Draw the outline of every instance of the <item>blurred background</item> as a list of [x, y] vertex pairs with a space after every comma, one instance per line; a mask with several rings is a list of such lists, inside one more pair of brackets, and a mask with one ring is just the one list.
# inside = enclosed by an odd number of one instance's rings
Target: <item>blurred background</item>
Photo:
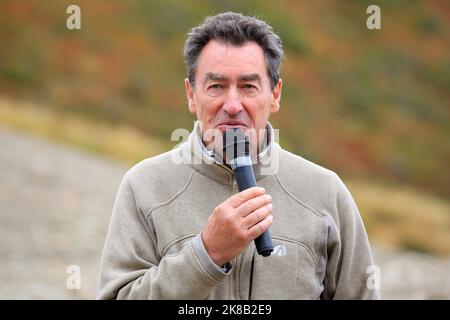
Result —
[[[143, 159], [171, 149], [177, 144], [169, 138], [175, 128], [192, 129], [194, 119], [187, 109], [183, 81], [185, 76], [182, 49], [188, 31], [209, 15], [230, 10], [258, 16], [272, 25], [283, 41], [286, 57], [281, 73], [284, 82], [281, 111], [271, 118], [271, 123], [280, 130], [280, 145], [289, 150], [338, 173], [352, 192], [363, 217], [381, 274], [381, 294], [385, 299], [450, 299], [450, 53], [450, 3], [445, 0], [409, 0], [375, 1], [356, 0], [298, 1], [292, 0], [268, 1], [126, 0], [107, 1], [0, 0], [0, 217], [0, 299], [91, 299], [95, 297], [100, 256], [116, 192], [122, 176], [131, 165]], [[381, 31], [366, 28], [367, 7], [375, 3], [381, 7]], [[81, 9], [81, 30], [66, 29], [67, 7], [76, 3]], [[72, 274], [67, 269], [71, 264], [80, 267], [80, 288], [71, 290], [66, 284]]]

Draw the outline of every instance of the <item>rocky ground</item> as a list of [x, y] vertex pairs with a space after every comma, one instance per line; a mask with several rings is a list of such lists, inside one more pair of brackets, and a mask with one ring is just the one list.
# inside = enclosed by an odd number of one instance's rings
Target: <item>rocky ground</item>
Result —
[[[99, 261], [116, 191], [123, 175], [127, 169], [122, 165], [106, 159], [77, 151], [64, 146], [12, 131], [4, 128], [0, 128], [0, 245], [0, 299], [95, 299]], [[409, 252], [395, 252], [374, 245], [374, 253], [381, 272], [381, 296], [386, 299], [450, 299], [450, 259], [439, 259], [431, 256]], [[74, 265], [80, 268], [80, 289], [69, 289], [67, 285], [68, 280], [73, 280], [74, 269], [67, 269]]]

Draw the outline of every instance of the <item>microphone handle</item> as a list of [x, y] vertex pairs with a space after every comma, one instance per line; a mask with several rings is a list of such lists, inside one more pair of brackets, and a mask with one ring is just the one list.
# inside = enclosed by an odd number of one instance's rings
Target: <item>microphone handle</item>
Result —
[[[242, 191], [252, 187], [256, 187], [256, 182], [252, 166], [250, 165], [246, 165], [242, 166], [236, 167], [233, 171], [234, 178], [237, 184], [239, 191]], [[268, 228], [264, 233], [259, 236], [254, 240], [257, 251], [261, 255], [265, 257], [270, 255], [273, 250], [273, 245]]]

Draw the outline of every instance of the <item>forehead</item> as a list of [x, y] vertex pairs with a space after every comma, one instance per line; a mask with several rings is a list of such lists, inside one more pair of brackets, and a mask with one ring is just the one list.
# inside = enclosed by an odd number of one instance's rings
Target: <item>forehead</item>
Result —
[[257, 73], [262, 77], [266, 74], [266, 66], [263, 49], [256, 42], [247, 42], [241, 46], [237, 46], [230, 44], [213, 40], [211, 40], [202, 50], [198, 60], [197, 71], [196, 70], [197, 76], [202, 77], [210, 72], [220, 74], [231, 77], [244, 74]]

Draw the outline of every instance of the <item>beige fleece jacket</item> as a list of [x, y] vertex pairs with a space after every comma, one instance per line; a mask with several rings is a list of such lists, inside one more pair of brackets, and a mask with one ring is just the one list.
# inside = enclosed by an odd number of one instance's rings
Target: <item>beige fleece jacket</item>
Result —
[[231, 269], [225, 272], [212, 261], [205, 249], [200, 234], [209, 216], [215, 207], [238, 191], [229, 168], [215, 162], [204, 150], [197, 123], [187, 142], [171, 151], [140, 162], [127, 172], [119, 188], [102, 256], [98, 294], [98, 299], [377, 299], [377, 290], [369, 289], [367, 284], [371, 275], [367, 270], [373, 262], [366, 232], [358, 210], [348, 190], [335, 173], [284, 150], [275, 142], [272, 127], [268, 123], [269, 145], [258, 156], [258, 163], [253, 166], [258, 186], [264, 187], [273, 199], [273, 224], [270, 230], [275, 249], [271, 256], [264, 257], [257, 255], [253, 241], [237, 258], [230, 261]]

